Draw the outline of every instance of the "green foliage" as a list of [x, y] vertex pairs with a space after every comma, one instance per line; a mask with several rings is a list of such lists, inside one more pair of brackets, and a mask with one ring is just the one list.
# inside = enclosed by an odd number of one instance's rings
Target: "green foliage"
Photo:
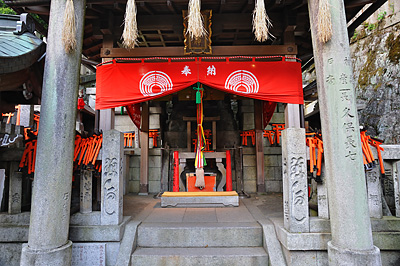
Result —
[[16, 12], [5, 4], [2, 0], [0, 0], [0, 14], [16, 14]]
[[379, 22], [383, 20], [385, 17], [387, 13], [386, 11], [381, 11], [383, 12], [380, 12], [378, 16], [378, 20]]
[[43, 28], [47, 30], [48, 28], [48, 24], [40, 17], [36, 14], [34, 14], [30, 13], [30, 16], [35, 20], [36, 20], [37, 23], [43, 26]]
[[370, 24], [369, 24], [367, 28], [367, 29], [371, 31], [375, 29], [376, 28], [376, 24], [372, 24], [374, 23]]

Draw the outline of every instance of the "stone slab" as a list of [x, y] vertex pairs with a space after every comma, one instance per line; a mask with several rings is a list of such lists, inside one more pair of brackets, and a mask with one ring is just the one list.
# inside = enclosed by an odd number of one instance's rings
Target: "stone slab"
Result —
[[[329, 241], [331, 240], [330, 225], [329, 220], [315, 218], [317, 219], [310, 219], [310, 227], [314, 232], [318, 226], [322, 232], [318, 232], [302, 233], [301, 234], [288, 232], [283, 226], [282, 219], [276, 218], [271, 218], [274, 224], [279, 240], [284, 247], [289, 250], [327, 250]], [[396, 223], [393, 218], [388, 220], [393, 224], [386, 227], [388, 231], [380, 232], [373, 231], [372, 233], [374, 245], [382, 250], [395, 250], [400, 251], [400, 231], [394, 232], [389, 230], [397, 229], [400, 224], [400, 220], [398, 218]], [[382, 229], [385, 228], [385, 224], [389, 224], [381, 219], [372, 219], [373, 230], [378, 227]]]
[[29, 225], [25, 225], [5, 224], [1, 224], [0, 227], [0, 242], [16, 242], [14, 243], [26, 242], [28, 241], [29, 227]]
[[[382, 158], [385, 160], [400, 160], [400, 145], [381, 145], [382, 148], [384, 148], [383, 152], [382, 150], [381, 152]], [[378, 156], [374, 153], [375, 158], [378, 158]], [[373, 152], [375, 152], [377, 150], [373, 148]]]
[[132, 255], [132, 265], [139, 266], [158, 265], [175, 266], [198, 265], [268, 265], [268, 255], [262, 247], [248, 247], [244, 248], [191, 248], [190, 249], [184, 248], [138, 248]]
[[11, 266], [18, 266], [20, 265], [21, 251], [22, 247], [22, 243], [0, 243], [0, 265]]
[[101, 215], [100, 211], [93, 211], [95, 212], [87, 213], [76, 213], [70, 216], [70, 225], [80, 225], [84, 226], [89, 225], [100, 225], [101, 221], [100, 220]]
[[105, 255], [106, 243], [73, 243], [72, 248], [72, 261], [71, 266], [84, 266], [91, 265], [106, 266], [106, 253]]
[[123, 238], [121, 242], [115, 266], [126, 266], [130, 265], [131, 261], [131, 256], [134, 251], [135, 251], [137, 244], [137, 231], [138, 225], [141, 223], [138, 221], [130, 221], [125, 227], [124, 234]]
[[247, 207], [243, 204], [240, 204], [239, 207], [231, 208], [215, 208], [216, 213], [216, 217], [219, 223], [220, 222], [233, 222], [231, 221], [240, 222], [255, 222], [255, 220], [253, 216], [249, 211]]
[[258, 221], [262, 227], [263, 229], [263, 246], [266, 251], [269, 255], [270, 265], [278, 265], [285, 266], [287, 265], [282, 251], [282, 248], [276, 234], [274, 224], [268, 219], [263, 219]]
[[110, 242], [117, 241], [118, 243], [122, 239], [125, 226], [131, 218], [129, 215], [129, 217], [125, 216], [122, 223], [118, 225], [70, 225], [69, 239], [75, 242], [104, 242], [102, 241]]
[[258, 247], [262, 246], [262, 227], [256, 222], [203, 222], [199, 222], [159, 223], [153, 223], [143, 222], [138, 228], [138, 246], [143, 247], [181, 247], [194, 248], [207, 247], [211, 248], [218, 247]]
[[219, 207], [232, 206], [236, 207], [239, 206], [239, 196], [221, 196], [199, 197], [193, 196], [195, 197], [161, 197], [161, 207], [179, 207], [183, 208], [198, 207]]
[[0, 225], [5, 224], [24, 225], [29, 225], [30, 221], [30, 212], [22, 212], [24, 213], [12, 214], [12, 215], [5, 213], [1, 213], [0, 216]]
[[216, 208], [187, 208], [184, 215], [183, 220], [183, 222], [217, 222]]

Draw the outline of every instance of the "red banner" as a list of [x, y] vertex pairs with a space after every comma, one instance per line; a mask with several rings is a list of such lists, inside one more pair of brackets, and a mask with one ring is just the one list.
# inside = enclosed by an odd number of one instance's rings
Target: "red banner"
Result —
[[257, 60], [253, 58], [248, 61], [229, 61], [229, 59], [217, 61], [204, 58], [185, 62], [183, 58], [178, 61], [158, 62], [133, 61], [128, 63], [114, 61], [98, 66], [97, 71], [96, 98], [96, 109], [106, 109], [138, 103], [161, 97], [184, 89], [199, 81], [203, 84], [216, 89], [246, 97], [267, 101], [298, 104], [303, 104], [303, 95], [301, 75], [301, 66], [299, 62], [287, 61], [283, 58], [279, 61], [266, 62]]
[[264, 130], [265, 128], [268, 124], [272, 117], [274, 112], [277, 105], [277, 103], [276, 102], [264, 101], [263, 104], [263, 126]]
[[129, 116], [138, 129], [141, 129], [141, 114], [140, 105], [139, 103], [137, 104], [133, 104], [125, 106], [126, 109]]

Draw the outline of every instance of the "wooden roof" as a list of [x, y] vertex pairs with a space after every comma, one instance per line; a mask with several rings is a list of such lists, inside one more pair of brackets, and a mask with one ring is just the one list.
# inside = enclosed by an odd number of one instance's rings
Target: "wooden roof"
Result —
[[[39, 103], [41, 95], [43, 67], [43, 61], [38, 63], [46, 51], [46, 46], [44, 42], [29, 31], [35, 26], [29, 22], [26, 16], [12, 15], [0, 15], [0, 107], [0, 112], [4, 112], [10, 110], [14, 111], [14, 105], [19, 103], [26, 104], [35, 104]], [[17, 27], [18, 24], [22, 27]]]
[[[307, 0], [265, 0], [266, 10], [272, 21], [273, 26], [271, 32], [276, 38], [260, 44], [254, 40], [251, 23], [255, 0], [201, 0], [202, 10], [212, 10], [212, 46], [255, 46], [250, 49], [257, 49], [256, 46], [265, 45], [280, 45], [294, 42], [297, 47], [297, 56], [305, 62], [312, 58], [312, 45], [311, 41]], [[138, 13], [137, 18], [140, 37], [140, 47], [184, 47], [182, 10], [187, 10], [188, 0], [136, 0]], [[101, 62], [101, 52], [104, 36], [113, 35], [114, 47], [118, 47], [123, 29], [123, 18], [126, 4], [126, 0], [87, 0], [83, 53], [90, 60]], [[50, 0], [5, 0], [4, 2], [19, 12], [28, 12], [37, 14], [46, 21], [48, 21]], [[365, 15], [372, 14], [371, 10], [381, 6], [387, 0], [345, 0], [347, 20], [349, 21], [367, 4], [373, 3]], [[363, 22], [358, 20], [350, 26], [350, 31]], [[163, 49], [159, 49], [158, 55], [162, 54]]]
[[16, 72], [31, 66], [44, 54], [46, 45], [42, 40], [30, 32], [26, 32], [19, 34], [15, 34], [17, 23], [20, 19], [20, 16], [16, 15], [0, 15], [0, 74]]

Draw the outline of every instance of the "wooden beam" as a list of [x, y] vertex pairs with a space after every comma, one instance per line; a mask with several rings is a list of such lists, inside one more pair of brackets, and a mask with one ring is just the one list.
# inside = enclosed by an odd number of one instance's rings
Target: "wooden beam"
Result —
[[[197, 55], [200, 56], [258, 56], [281, 55], [297, 55], [297, 45], [255, 45], [253, 46], [212, 46], [213, 55]], [[150, 57], [154, 56], [177, 57], [181, 57], [185, 56], [183, 47], [144, 47], [142, 48], [137, 48], [129, 50], [122, 48], [102, 48], [100, 55], [103, 58], [113, 58], [122, 57], [126, 58], [133, 57]]]
[[148, 194], [149, 166], [149, 102], [143, 102], [142, 105], [141, 123], [140, 140], [141, 147], [140, 170], [140, 180], [139, 193]]
[[257, 182], [257, 192], [264, 192], [266, 191], [265, 187], [264, 166], [264, 161], [263, 138], [263, 112], [262, 101], [260, 100], [255, 100], [254, 103], [254, 116], [256, 140], [256, 146], [255, 144], [256, 152], [256, 160]]
[[167, 6], [170, 11], [174, 14], [177, 14], [176, 8], [174, 6], [173, 2], [171, 0], [167, 0]]

